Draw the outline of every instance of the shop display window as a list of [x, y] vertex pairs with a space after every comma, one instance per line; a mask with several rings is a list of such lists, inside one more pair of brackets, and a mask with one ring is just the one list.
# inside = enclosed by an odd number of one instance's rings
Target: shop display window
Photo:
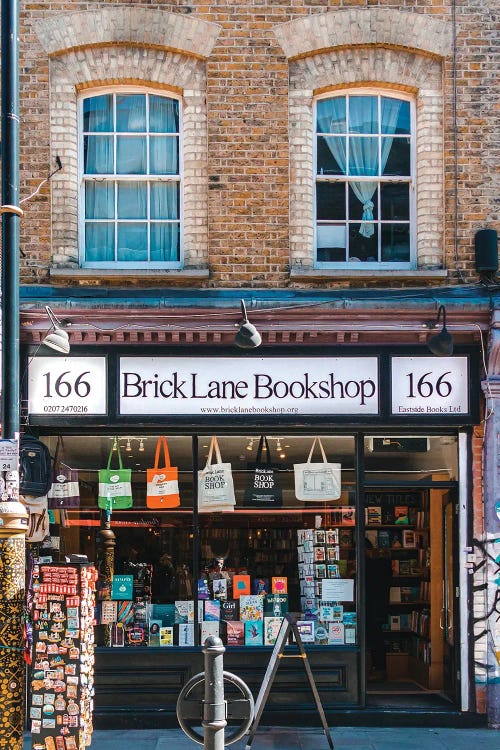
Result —
[[[168, 460], [158, 435], [132, 435], [52, 436], [44, 438], [57, 462], [60, 477], [69, 466], [80, 490], [78, 507], [60, 507], [52, 500], [51, 534], [39, 552], [56, 560], [68, 554], [83, 554], [99, 564], [105, 555], [99, 531], [107, 522], [115, 536], [113, 581], [98, 585], [97, 644], [118, 647], [150, 646], [161, 647], [197, 646], [212, 634], [219, 635], [228, 647], [273, 646], [284, 613], [295, 612], [308, 624], [303, 636], [318, 646], [345, 646], [357, 644], [356, 595], [356, 505], [354, 436], [231, 435], [167, 436]], [[102, 480], [130, 480], [129, 492], [113, 498]], [[193, 483], [198, 476], [196, 493]]]

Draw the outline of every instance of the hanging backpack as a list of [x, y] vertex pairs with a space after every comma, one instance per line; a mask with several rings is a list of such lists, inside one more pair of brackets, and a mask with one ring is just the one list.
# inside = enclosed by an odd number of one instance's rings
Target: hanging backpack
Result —
[[52, 465], [50, 453], [48, 447], [41, 441], [37, 438], [31, 435], [23, 435], [20, 440], [20, 494], [37, 498], [48, 494], [52, 484]]

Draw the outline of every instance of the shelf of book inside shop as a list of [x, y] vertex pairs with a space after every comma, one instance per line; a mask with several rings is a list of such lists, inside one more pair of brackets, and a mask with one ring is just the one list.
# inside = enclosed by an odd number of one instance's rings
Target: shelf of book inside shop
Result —
[[[336, 513], [336, 509], [331, 508], [327, 509], [323, 506], [316, 506], [312, 503], [306, 507], [252, 508], [235, 506], [232, 511], [203, 513], [199, 515], [200, 521], [204, 518], [211, 518], [228, 520], [234, 516], [273, 517], [280, 521], [286, 516], [297, 518], [301, 516], [322, 515], [322, 527], [330, 526], [354, 528], [355, 524], [352, 519], [344, 522], [339, 520]], [[181, 508], [151, 509], [146, 507], [140, 507], [127, 510], [117, 510], [111, 514], [111, 527], [115, 524], [123, 525], [122, 516], [129, 518], [132, 524], [137, 525], [132, 519], [136, 515], [157, 517], [161, 519], [161, 525], [171, 526], [166, 518], [175, 519], [193, 515], [193, 507]], [[100, 521], [92, 517], [99, 516], [102, 511], [98, 508], [92, 508], [83, 507], [63, 510], [64, 515], [61, 522], [67, 526], [90, 526], [99, 525]], [[116, 520], [118, 515], [121, 521]]]

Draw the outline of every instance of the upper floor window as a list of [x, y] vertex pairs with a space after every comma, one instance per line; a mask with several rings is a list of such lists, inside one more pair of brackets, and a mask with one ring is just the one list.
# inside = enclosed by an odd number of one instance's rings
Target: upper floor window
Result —
[[84, 217], [81, 223], [81, 262], [85, 267], [146, 268], [181, 265], [181, 193], [179, 101], [174, 98], [151, 93], [123, 91], [87, 96], [81, 100], [80, 117], [82, 135], [81, 144], [81, 187], [80, 216]]
[[352, 93], [319, 99], [316, 105], [316, 264], [362, 264], [362, 268], [379, 267], [409, 268], [414, 261], [414, 243], [412, 239], [412, 197], [414, 193], [412, 126], [412, 109], [410, 101], [383, 94]]

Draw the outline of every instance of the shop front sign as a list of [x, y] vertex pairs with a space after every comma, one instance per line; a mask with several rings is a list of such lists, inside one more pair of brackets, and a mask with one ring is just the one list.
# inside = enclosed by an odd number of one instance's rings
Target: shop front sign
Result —
[[244, 358], [221, 357], [212, 359], [184, 357], [121, 357], [119, 364], [119, 411], [121, 415], [194, 415], [206, 417], [257, 415], [377, 415], [379, 411], [378, 357], [366, 357], [320, 358], [316, 357]]
[[391, 412], [393, 416], [410, 415], [435, 416], [469, 414], [469, 398], [468, 357], [455, 356], [457, 357], [391, 357], [391, 366], [392, 403]]
[[28, 391], [28, 407], [30, 415], [59, 416], [91, 416], [107, 414], [107, 369], [105, 357], [34, 357], [29, 366]]

